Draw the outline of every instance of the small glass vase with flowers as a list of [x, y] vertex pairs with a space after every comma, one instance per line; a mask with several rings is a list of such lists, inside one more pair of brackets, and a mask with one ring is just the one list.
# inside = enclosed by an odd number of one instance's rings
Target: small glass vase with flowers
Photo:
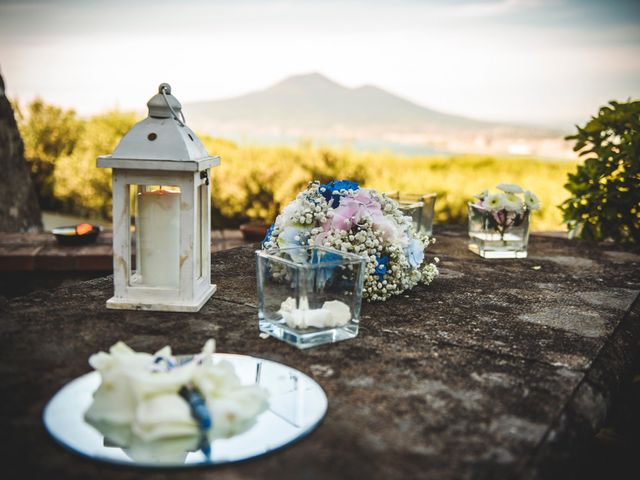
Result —
[[485, 190], [475, 196], [476, 201], [468, 203], [469, 213], [469, 250], [485, 258], [525, 258], [527, 253], [530, 219], [530, 212], [540, 209], [540, 202], [533, 192], [523, 190], [519, 185], [501, 183], [497, 186], [498, 192], [491, 192]]

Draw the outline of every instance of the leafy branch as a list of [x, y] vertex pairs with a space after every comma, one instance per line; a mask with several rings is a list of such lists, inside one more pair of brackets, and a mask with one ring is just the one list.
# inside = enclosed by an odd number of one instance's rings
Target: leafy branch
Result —
[[574, 149], [584, 160], [575, 173], [570, 173], [565, 188], [573, 195], [560, 206], [563, 212], [563, 218], [569, 228], [571, 237], [595, 241], [611, 239], [617, 243], [640, 244], [640, 101], [631, 101], [624, 103], [613, 101], [608, 106], [604, 106], [584, 127], [577, 126], [577, 133], [565, 138], [576, 141]]

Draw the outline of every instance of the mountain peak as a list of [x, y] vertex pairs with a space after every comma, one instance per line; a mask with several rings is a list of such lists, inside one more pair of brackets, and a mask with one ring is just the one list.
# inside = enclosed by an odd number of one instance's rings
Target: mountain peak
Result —
[[272, 88], [324, 88], [328, 87], [335, 88], [344, 89], [345, 87], [332, 80], [319, 72], [312, 72], [308, 73], [290, 76], [282, 80], [273, 86]]
[[288, 77], [265, 89], [230, 99], [189, 104], [189, 114], [191, 119], [208, 123], [242, 125], [255, 129], [267, 128], [282, 131], [331, 131], [335, 129], [357, 131], [408, 131], [419, 132], [427, 130], [448, 128], [455, 130], [489, 128], [490, 124], [428, 109], [376, 86], [368, 84], [355, 88], [346, 87], [315, 71]]

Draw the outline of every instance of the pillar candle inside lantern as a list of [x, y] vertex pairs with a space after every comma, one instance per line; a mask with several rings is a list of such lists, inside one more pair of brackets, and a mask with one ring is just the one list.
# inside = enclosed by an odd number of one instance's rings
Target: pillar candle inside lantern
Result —
[[138, 193], [138, 213], [137, 226], [139, 246], [139, 273], [143, 284], [148, 286], [179, 287], [179, 250], [180, 228], [180, 193], [161, 189], [148, 192]]

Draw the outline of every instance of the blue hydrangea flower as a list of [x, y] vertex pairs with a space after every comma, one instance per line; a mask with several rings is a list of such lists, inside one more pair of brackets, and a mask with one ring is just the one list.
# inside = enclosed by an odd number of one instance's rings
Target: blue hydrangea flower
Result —
[[264, 248], [266, 242], [270, 239], [275, 226], [275, 224], [271, 224], [267, 231], [265, 236], [261, 243], [262, 248]]
[[293, 226], [286, 226], [279, 235], [277, 241], [279, 248], [288, 248], [297, 247], [302, 245], [306, 242], [309, 232], [308, 228]]
[[314, 250], [312, 254], [311, 264], [315, 265], [318, 264], [336, 262], [340, 261], [342, 257], [339, 254], [331, 252], [322, 252], [322, 254], [318, 254], [318, 250]]
[[375, 269], [375, 273], [379, 276], [381, 281], [383, 279], [385, 274], [388, 272], [388, 268], [389, 256], [386, 256], [382, 257], [376, 256], [377, 265]]
[[288, 252], [292, 260], [298, 262], [306, 262], [306, 251], [295, 248], [296, 247], [306, 246], [310, 232], [309, 228], [290, 226], [286, 226], [278, 236], [277, 241], [278, 247], [281, 249], [293, 249]]
[[337, 208], [339, 205], [341, 196], [339, 195], [340, 190], [357, 190], [360, 188], [357, 182], [346, 180], [335, 180], [327, 184], [321, 185], [318, 189], [319, 193], [324, 197], [326, 201], [331, 203], [332, 208]]
[[405, 255], [408, 261], [412, 268], [416, 268], [420, 266], [424, 259], [424, 245], [419, 240], [415, 239], [411, 239], [408, 245], [404, 250]]

